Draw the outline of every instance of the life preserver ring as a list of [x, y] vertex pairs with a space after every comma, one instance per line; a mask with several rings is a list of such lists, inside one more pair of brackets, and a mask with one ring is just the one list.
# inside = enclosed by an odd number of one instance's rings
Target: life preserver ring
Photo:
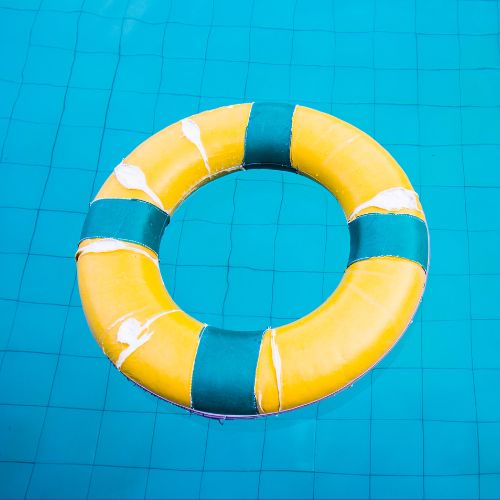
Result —
[[[405, 173], [384, 148], [360, 130], [332, 116], [302, 106], [268, 103], [233, 105], [198, 114], [167, 127], [141, 144], [115, 168], [90, 206], [77, 253], [78, 280], [84, 311], [92, 332], [107, 356], [125, 375], [150, 392], [183, 407], [208, 416], [248, 417], [275, 413], [311, 403], [341, 390], [367, 371], [389, 351], [408, 326], [420, 302], [426, 282], [428, 262], [428, 231], [421, 205]], [[170, 216], [188, 195], [208, 181], [234, 170], [265, 167], [292, 170], [320, 182], [337, 198], [347, 218], [351, 240], [350, 259], [340, 285], [324, 303], [305, 317], [286, 325], [255, 332], [228, 331], [205, 325], [185, 313], [176, 305], [163, 285], [157, 255], [161, 236]]]

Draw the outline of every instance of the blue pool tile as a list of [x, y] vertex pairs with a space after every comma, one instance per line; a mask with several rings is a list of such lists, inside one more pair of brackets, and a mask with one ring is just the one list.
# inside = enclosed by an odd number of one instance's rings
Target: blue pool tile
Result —
[[267, 470], [297, 470], [301, 471], [314, 470], [314, 456], [315, 452], [314, 445], [315, 441], [316, 423], [314, 420], [287, 420], [270, 418], [267, 422], [263, 456], [262, 463], [262, 469]]
[[414, 34], [398, 33], [393, 33], [377, 32], [374, 37], [374, 63], [377, 68], [398, 69], [412, 69], [416, 67], [416, 42]]
[[273, 244], [276, 232], [276, 227], [271, 225], [256, 225], [233, 225], [231, 228], [231, 258], [230, 262], [232, 266], [239, 267], [245, 266], [257, 269], [265, 269], [272, 270], [274, 265], [274, 255], [269, 251]]
[[81, 307], [75, 307], [71, 306], [69, 310], [67, 320], [65, 326], [61, 349], [62, 354], [81, 356], [102, 356], [102, 352], [97, 343], [94, 339], [90, 331]]
[[0, 283], [0, 298], [5, 299], [17, 299], [23, 273], [27, 257], [21, 254], [2, 254], [0, 257], [0, 270], [3, 278]]
[[33, 465], [29, 463], [3, 462], [5, 463], [0, 463], [0, 476], [2, 479], [2, 483], [0, 487], [0, 499], [4, 499], [7, 500], [15, 498], [24, 498], [27, 490], [31, 475]]
[[[252, 470], [258, 471], [261, 466], [262, 451], [264, 443], [265, 420], [259, 419], [252, 422], [244, 421], [226, 421], [222, 425], [215, 421], [210, 423], [205, 460], [205, 467], [210, 470], [243, 470], [247, 471]], [[268, 433], [266, 439], [270, 436]]]
[[396, 421], [392, 420], [382, 421], [373, 421], [371, 427], [371, 473], [375, 475], [421, 475], [423, 472], [423, 432], [422, 423], [418, 421]]
[[286, 0], [278, 0], [270, 6], [265, 0], [256, 0], [253, 9], [252, 25], [273, 28], [279, 28], [288, 29], [293, 26], [293, 14], [292, 9], [289, 8]]
[[[221, 102], [208, 106], [209, 109], [224, 105], [232, 104], [244, 98], [247, 72], [247, 63], [231, 61], [207, 61], [205, 68], [201, 90], [204, 95], [224, 96]], [[231, 78], [220, 79], [220, 74], [230, 74]]]
[[418, 77], [418, 87], [419, 103], [425, 105], [446, 106], [458, 106], [460, 103], [460, 86], [459, 71], [451, 70], [445, 71], [437, 70], [432, 70], [420, 71]]
[[207, 321], [207, 315], [202, 316], [204, 321], [211, 325], [223, 327], [228, 329], [241, 330], [260, 330], [264, 331], [268, 326], [277, 326], [280, 324], [284, 324], [287, 322], [275, 320], [271, 315], [271, 322], [268, 316], [260, 317], [256, 316], [236, 315], [225, 313], [223, 317], [219, 316], [216, 318], [210, 318], [210, 321]]
[[161, 58], [156, 56], [122, 56], [119, 63], [113, 89], [124, 91], [149, 92], [157, 92], [159, 88], [161, 76]]
[[410, 324], [402, 337], [380, 362], [377, 366], [380, 368], [419, 368], [421, 365], [421, 344], [422, 340], [421, 331], [421, 325], [420, 321], [415, 321]]
[[[251, 62], [249, 65], [247, 80], [247, 84], [245, 96], [249, 101], [256, 100], [269, 100], [276, 101], [283, 100], [283, 96], [288, 96], [288, 84], [290, 76], [290, 67], [283, 65], [275, 65]], [[268, 78], [267, 90], [262, 89], [261, 83], [263, 78]]]
[[433, 499], [443, 499], [455, 500], [460, 498], [467, 499], [479, 498], [479, 478], [474, 475], [469, 476], [424, 476], [424, 485], [426, 498]]
[[426, 422], [424, 424], [424, 473], [427, 475], [445, 475], [478, 474], [478, 448], [476, 424], [464, 422]]
[[198, 95], [201, 85], [204, 63], [200, 60], [168, 59], [163, 67], [161, 82], [161, 91], [180, 94], [185, 94]]
[[106, 360], [102, 359], [88, 358], [68, 356], [60, 356], [55, 377], [51, 394], [50, 403], [53, 406], [95, 409], [99, 409], [103, 408], [106, 388], [106, 384], [108, 372], [108, 364]]
[[500, 421], [500, 394], [495, 388], [499, 388], [500, 378], [500, 371], [496, 370], [476, 370], [474, 373], [474, 379], [476, 391], [477, 409], [477, 416], [479, 421]]
[[470, 267], [471, 274], [500, 274], [500, 262], [497, 256], [497, 250], [500, 243], [500, 231], [471, 231], [469, 235]]
[[[467, 213], [469, 229], [474, 231], [493, 230], [500, 230], [500, 209], [495, 202], [500, 194], [500, 188], [466, 188]], [[487, 218], [484, 214], [488, 214]]]
[[483, 70], [462, 70], [461, 79], [462, 105], [467, 106], [498, 106], [500, 103], [500, 99], [496, 90], [500, 84], [500, 70], [481, 69]]
[[489, 166], [500, 162], [500, 146], [494, 145], [465, 145], [462, 147], [463, 157], [465, 184], [469, 186], [489, 186], [493, 187], [500, 184], [500, 171]]
[[478, 423], [480, 459], [480, 470], [482, 474], [496, 473], [496, 474], [500, 473], [500, 465], [498, 461], [498, 451], [500, 447], [500, 423], [496, 422], [496, 423]]
[[423, 419], [430, 420], [465, 421], [473, 421], [476, 417], [476, 402], [475, 398], [473, 374], [471, 370], [451, 369], [428, 369], [423, 371]]
[[421, 106], [419, 110], [420, 134], [420, 140], [423, 145], [451, 145], [460, 143], [460, 110], [456, 108], [425, 106]]
[[[34, 165], [49, 165], [51, 161], [52, 148], [56, 135], [57, 126], [53, 124], [36, 123], [17, 121], [13, 120], [10, 125], [7, 137], [5, 141], [4, 160], [8, 162], [23, 163]], [[26, 138], [30, 137], [30, 147], [26, 148]]]
[[25, 68], [23, 72], [25, 83], [31, 83], [60, 86], [65, 86], [69, 79], [71, 72], [71, 67], [74, 57], [73, 52], [59, 48], [36, 46], [31, 46], [29, 50]]
[[0, 300], [0, 351], [6, 348], [8, 343], [11, 331], [12, 326], [15, 318], [18, 305], [15, 301], [9, 300]]
[[377, 69], [375, 72], [375, 93], [376, 101], [381, 103], [402, 104], [417, 104], [417, 85], [416, 70], [410, 69]]
[[58, 353], [62, 338], [63, 331], [68, 311], [66, 307], [54, 305], [23, 303], [19, 304], [9, 344], [9, 349], [15, 350], [51, 353]]
[[100, 424], [101, 413], [97, 411], [69, 409], [63, 408], [48, 408], [44, 426], [40, 441], [37, 458], [38, 462], [91, 464], [93, 462]]
[[315, 471], [348, 474], [360, 474], [365, 475], [369, 473], [370, 463], [370, 422], [366, 420], [317, 420], [316, 439]]
[[[249, 28], [234, 26], [213, 26], [210, 33], [207, 46], [207, 57], [211, 59], [223, 59], [231, 61], [241, 61], [248, 57], [249, 51]], [[231, 43], [227, 43], [230, 39]]]
[[373, 28], [374, 6], [371, 2], [364, 0], [350, 3], [339, 2], [341, 3], [335, 3], [334, 21], [335, 31], [342, 32], [370, 32]]
[[161, 24], [154, 24], [146, 23], [133, 19], [125, 19], [123, 27], [123, 32], [120, 49], [122, 54], [127, 55], [152, 54], [161, 55], [162, 51], [162, 42], [165, 26]]
[[114, 91], [111, 96], [107, 118], [107, 124], [110, 128], [133, 130], [148, 133], [153, 129], [156, 99], [156, 96], [152, 94], [143, 94], [127, 91]]
[[50, 173], [42, 202], [42, 208], [50, 210], [73, 211], [87, 213], [94, 177], [94, 173], [89, 171], [65, 169], [52, 169]]
[[470, 278], [471, 300], [471, 316], [475, 319], [500, 319], [500, 310], [498, 307], [498, 303], [496, 293], [500, 286], [500, 276], [496, 275], [472, 275]]
[[35, 210], [31, 210], [12, 208], [0, 208], [0, 233], [5, 242], [3, 248], [3, 252], [20, 253], [27, 253], [29, 249], [37, 214]]
[[109, 17], [114, 18], [123, 16], [126, 10], [128, 1], [124, 0], [113, 0], [104, 4], [98, 0], [84, 0], [84, 3], [82, 9], [84, 12], [88, 12], [94, 14], [98, 16]]
[[0, 117], [5, 118], [10, 118], [17, 96], [19, 89], [22, 88], [20, 84], [14, 82], [4, 81], [0, 81], [0, 91], [3, 97], [2, 102], [0, 102]]
[[26, 497], [28, 499], [34, 499], [47, 498], [56, 499], [83, 498], [86, 496], [91, 476], [91, 467], [87, 465], [71, 465], [49, 464], [35, 464]]
[[234, 19], [238, 19], [241, 26], [248, 26], [250, 23], [251, 16], [253, 12], [253, 5], [244, 2], [236, 4], [230, 0], [215, 0], [212, 13], [214, 21], [214, 24], [223, 26], [234, 25]]
[[20, 87], [19, 96], [13, 112], [13, 118], [26, 121], [57, 124], [59, 121], [63, 110], [65, 91], [64, 87], [58, 87], [47, 85], [41, 85], [27, 84]]
[[207, 4], [202, 0], [194, 0], [188, 3], [176, 1], [172, 2], [169, 20], [186, 24], [193, 24], [197, 25], [204, 24], [206, 20], [211, 18], [212, 12], [212, 4]]
[[472, 361], [471, 352], [471, 344], [470, 325], [468, 321], [425, 321], [422, 325], [422, 360], [424, 368], [433, 368], [438, 369], [443, 368], [456, 369], [460, 368], [465, 369], [470, 369]]
[[67, 304], [69, 300], [74, 285], [75, 273], [75, 268], [74, 261], [69, 258], [29, 255], [24, 275], [20, 292], [20, 300], [59, 304]]
[[417, 3], [416, 14], [416, 24], [415, 28], [418, 33], [424, 33], [453, 34], [457, 32], [457, 21], [458, 11], [457, 9], [458, 3], [451, 0], [440, 0], [436, 1], [424, 0]]
[[498, 492], [500, 489], [500, 474], [493, 474], [489, 475], [481, 475], [479, 479], [480, 481], [481, 494], [481, 498], [488, 499], [492, 500], [498, 498]]
[[119, 44], [121, 33], [121, 20], [112, 18], [104, 17], [83, 13], [80, 18], [79, 25], [77, 47], [78, 51], [94, 53], [100, 53], [104, 52], [114, 54], [118, 53]]
[[352, 387], [345, 389], [337, 394], [328, 398], [322, 400], [319, 404], [318, 419], [369, 419], [371, 415], [371, 375], [367, 374], [355, 383]]
[[56, 367], [57, 359], [56, 355], [19, 352], [7, 352], [4, 357], [0, 372], [0, 403], [8, 404], [46, 405], [49, 399], [53, 379]]
[[[291, 78], [289, 98], [293, 102], [298, 102], [307, 101], [307, 105], [314, 107], [319, 107], [314, 103], [323, 102], [328, 102], [331, 100], [333, 81], [333, 74], [330, 68], [326, 67], [314, 66], [307, 67], [301, 66], [292, 66], [290, 70], [290, 76], [282, 71], [275, 76], [286, 79]], [[287, 95], [286, 88], [280, 87], [280, 95], [273, 97], [276, 100], [283, 100], [283, 95]], [[311, 80], [315, 81], [315, 86], [313, 91], [310, 85]]]
[[495, 20], [496, 12], [495, 5], [488, 2], [459, 2], [458, 7], [459, 25], [460, 33], [467, 34], [489, 34], [494, 33], [496, 29]]
[[292, 32], [285, 30], [277, 30], [265, 28], [253, 28], [250, 33], [250, 60], [253, 62], [275, 64], [286, 64], [290, 61], [292, 52]]
[[102, 129], [98, 127], [65, 125], [61, 125], [58, 130], [52, 157], [52, 166], [66, 169], [73, 168], [83, 170], [96, 170], [102, 134]]
[[61, 124], [71, 126], [94, 127], [103, 127], [110, 95], [110, 90], [85, 89], [77, 88], [69, 88], [65, 100], [65, 107]]
[[41, 407], [19, 406], [12, 406], [2, 405], [2, 410], [0, 413], [0, 461], [20, 461], [31, 462], [35, 460], [38, 440], [42, 429], [45, 413], [45, 408]]
[[[331, 66], [334, 61], [334, 50], [335, 40], [334, 33], [330, 31], [309, 30], [305, 31], [294, 31], [293, 36], [292, 59], [292, 63], [295, 64]], [[315, 51], [311, 51], [311, 47], [315, 47]], [[296, 20], [301, 18], [296, 15]]]
[[458, 37], [450, 35], [442, 35], [421, 34], [417, 35], [418, 59], [418, 63], [419, 69], [426, 70], [435, 70], [458, 69], [459, 65], [459, 59], [460, 49], [458, 41]]
[[84, 214], [66, 212], [50, 211], [40, 211], [38, 218], [31, 248], [31, 252], [37, 254], [64, 257], [73, 257], [75, 253], [80, 237], [81, 231], [85, 217]]
[[383, 500], [392, 499], [418, 499], [423, 497], [423, 482], [421, 477], [395, 475], [397, 476], [370, 476], [370, 486], [371, 498]]
[[496, 320], [472, 320], [472, 355], [474, 367], [477, 369], [488, 368], [496, 369], [500, 368], [500, 321]]
[[462, 154], [461, 147], [455, 146], [428, 146], [420, 150], [421, 178], [422, 184], [426, 186], [462, 186], [464, 181], [463, 177]]
[[259, 489], [259, 472], [239, 472], [229, 471], [225, 472], [207, 471], [202, 474], [199, 499], [256, 499]]
[[323, 276], [319, 273], [289, 272], [276, 272], [274, 278], [274, 290], [272, 306], [272, 313], [277, 316], [284, 317], [296, 316], [299, 317], [307, 314], [318, 307], [323, 300]]
[[294, 499], [311, 498], [313, 494], [314, 484], [314, 474], [306, 472], [280, 471], [262, 471], [260, 476], [259, 491], [259, 499], [288, 499]]
[[128, 379], [116, 369], [110, 369], [106, 393], [106, 401], [105, 406], [106, 410], [137, 412], [153, 412], [156, 410], [158, 399]]
[[500, 111], [498, 107], [469, 107], [463, 108], [462, 115], [462, 128], [463, 134], [462, 139], [465, 144], [487, 144], [497, 145], [500, 139], [500, 129], [498, 122], [500, 115]]
[[335, 72], [335, 77], [333, 85], [333, 94], [335, 102], [352, 103], [370, 103], [374, 102], [374, 75], [373, 70], [362, 68], [338, 68]]
[[336, 33], [335, 40], [335, 56], [337, 66], [373, 67], [373, 38], [372, 33], [368, 32], [366, 33]]
[[470, 242], [472, 233], [468, 234], [464, 231], [444, 230], [430, 230], [431, 250], [431, 260], [432, 272], [438, 274], [468, 274], [470, 261], [472, 267], [473, 258], [472, 254], [469, 261], [468, 252], [469, 251], [468, 238]]
[[500, 59], [498, 55], [497, 46], [494, 44], [497, 43], [497, 35], [490, 33], [491, 34], [479, 36], [462, 36], [460, 42], [460, 54], [461, 64], [463, 68], [475, 69], [486, 68], [500, 68]]
[[[293, 25], [295, 30], [332, 30], [334, 26], [334, 12], [333, 5], [327, 0], [319, 0], [315, 5], [316, 9], [311, 9], [309, 3], [305, 0], [298, 0], [295, 6], [294, 23]], [[297, 31], [293, 34], [297, 37]]]
[[92, 477], [87, 498], [97, 500], [108, 499], [133, 500], [144, 497], [146, 489], [148, 470], [143, 468], [115, 467], [94, 466], [92, 473]]
[[[179, 243], [179, 252], [177, 261], [178, 265], [188, 265], [225, 266], [231, 251], [231, 243], [230, 236], [231, 226], [224, 224], [208, 224], [203, 222], [193, 221], [185, 221], [182, 230], [182, 237]], [[204, 249], [203, 253], [198, 250], [201, 244]]]
[[160, 468], [197, 470], [201, 468], [204, 461], [204, 457], [208, 431], [208, 420], [192, 415], [180, 415], [158, 414], [156, 422], [153, 443], [151, 462], [151, 467]]
[[[234, 218], [241, 224], [249, 223], [274, 224], [278, 221], [279, 208], [284, 187], [277, 182], [262, 182], [258, 180], [250, 180], [251, 172], [245, 172], [245, 182], [238, 182], [235, 201]], [[250, 179], [246, 180], [247, 176]]]
[[200, 490], [201, 476], [202, 472], [192, 471], [186, 471], [150, 469], [146, 494], [145, 498], [158, 500], [171, 499], [177, 499], [175, 500], [197, 498]]
[[469, 283], [468, 276], [436, 275], [430, 274], [422, 304], [422, 316], [424, 320], [458, 320], [469, 319], [470, 315], [469, 298]]
[[373, 373], [372, 398], [372, 418], [379, 419], [410, 419], [421, 418], [422, 412], [422, 407], [421, 392], [422, 390], [420, 369], [375, 369]]
[[[22, 208], [38, 208], [43, 192], [45, 184], [49, 171], [48, 167], [39, 166], [17, 165], [11, 165], [3, 163], [2, 168], [2, 183], [0, 183], [0, 196], [5, 206], [12, 206]], [[27, 178], [31, 179], [29, 183], [23, 182]]]
[[[102, 147], [99, 157], [98, 169], [105, 171], [108, 175], [115, 166], [120, 163], [124, 156], [125, 156], [146, 139], [148, 138], [149, 134], [132, 131], [108, 129], [106, 129], [103, 136]], [[99, 181], [103, 181], [107, 176], [102, 179], [96, 178], [96, 187], [100, 186]]]
[[[375, 105], [375, 138], [383, 144], [416, 144], [419, 142], [418, 137], [418, 119], [417, 108], [413, 106], [407, 106], [397, 105], [393, 106], [385, 105]], [[396, 125], [399, 123], [405, 123], [405, 127], [400, 127]]]
[[[118, 53], [80, 52], [75, 53], [75, 59], [71, 75], [70, 84], [75, 87], [99, 89], [110, 89], [118, 62]], [[89, 71], [89, 68], [93, 68], [93, 71]]]
[[413, 32], [415, 28], [415, 5], [409, 1], [387, 0], [383, 0], [378, 2], [377, 1], [375, 12], [375, 30], [380, 31], [405, 32]]
[[73, 50], [76, 43], [78, 16], [77, 12], [66, 13], [59, 11], [40, 11], [34, 24], [31, 39], [32, 45], [38, 45]]
[[[117, 412], [105, 411], [103, 415], [100, 434], [96, 454], [95, 463], [101, 465], [106, 465], [140, 467], [147, 467], [149, 463], [155, 418], [155, 415], [151, 413], [123, 412]], [[127, 449], [126, 453], [122, 452]], [[120, 445], [116, 446], [118, 442]]]
[[326, 233], [326, 240], [324, 248], [324, 271], [335, 272], [344, 272], [347, 264], [349, 253], [349, 234], [347, 224], [343, 224], [342, 226], [328, 226]]
[[275, 259], [274, 263], [276, 271], [284, 271], [319, 272], [323, 271], [326, 237], [326, 232], [324, 226], [316, 226], [306, 225], [302, 226], [286, 225], [278, 225], [275, 244]]
[[314, 498], [327, 500], [334, 499], [342, 500], [368, 498], [369, 496], [369, 476], [359, 475], [344, 475], [346, 474], [337, 475], [324, 473], [316, 473], [314, 481]]
[[164, 36], [163, 53], [164, 57], [182, 59], [204, 59], [205, 53], [209, 30], [208, 26], [187, 25], [183, 24], [172, 23], [167, 25], [166, 31]]

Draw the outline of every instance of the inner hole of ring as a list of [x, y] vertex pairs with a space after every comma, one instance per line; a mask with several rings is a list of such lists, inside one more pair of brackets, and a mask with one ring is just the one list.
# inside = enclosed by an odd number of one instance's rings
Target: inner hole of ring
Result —
[[344, 272], [349, 254], [349, 235], [347, 223], [339, 204], [332, 194], [313, 180], [291, 172], [263, 169], [254, 169], [230, 174], [208, 183], [189, 196], [175, 212], [165, 232], [160, 249], [160, 268], [166, 288], [180, 307], [199, 321], [222, 328], [238, 330], [253, 330], [279, 326], [293, 321], [316, 309], [336, 288]]

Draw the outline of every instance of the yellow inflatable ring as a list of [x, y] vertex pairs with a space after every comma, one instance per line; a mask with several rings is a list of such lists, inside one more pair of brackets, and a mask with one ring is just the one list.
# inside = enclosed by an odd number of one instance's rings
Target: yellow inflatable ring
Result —
[[[429, 238], [422, 206], [405, 173], [387, 151], [362, 131], [332, 116], [305, 107], [271, 103], [256, 103], [228, 106], [198, 114], [167, 127], [144, 142], [116, 167], [90, 206], [77, 253], [78, 279], [82, 303], [90, 328], [105, 353], [122, 373], [150, 392], [173, 403], [210, 417], [252, 417], [293, 409], [324, 398], [351, 384], [384, 356], [406, 330], [421, 300], [427, 276]], [[184, 313], [173, 301], [162, 282], [157, 253], [161, 236], [170, 216], [188, 195], [209, 180], [236, 170], [262, 167], [285, 169], [310, 177], [325, 186], [338, 200], [348, 220], [352, 248], [345, 274], [335, 292], [313, 312], [291, 324], [256, 332], [235, 332], [208, 326]]]

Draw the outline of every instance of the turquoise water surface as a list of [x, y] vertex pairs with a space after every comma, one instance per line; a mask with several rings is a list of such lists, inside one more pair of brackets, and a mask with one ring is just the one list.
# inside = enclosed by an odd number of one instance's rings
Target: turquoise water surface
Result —
[[[483, 0], [0, 0], [0, 272], [0, 498], [431, 498], [500, 498], [500, 52], [499, 2]], [[301, 410], [251, 421], [209, 421], [154, 398], [125, 379], [104, 357], [86, 326], [76, 284], [74, 254], [89, 201], [116, 164], [135, 146], [159, 129], [187, 115], [226, 104], [270, 100], [304, 104], [347, 120], [379, 140], [403, 166], [420, 196], [428, 218], [432, 246], [431, 269], [425, 297], [415, 319], [400, 343], [379, 365], [343, 393]], [[227, 328], [258, 329], [284, 324], [313, 310], [332, 292], [342, 275], [348, 255], [348, 228], [336, 201], [321, 186], [294, 174], [271, 171], [250, 171], [231, 175], [201, 188], [174, 215], [162, 242], [161, 267], [166, 285], [180, 306], [202, 321]]]

